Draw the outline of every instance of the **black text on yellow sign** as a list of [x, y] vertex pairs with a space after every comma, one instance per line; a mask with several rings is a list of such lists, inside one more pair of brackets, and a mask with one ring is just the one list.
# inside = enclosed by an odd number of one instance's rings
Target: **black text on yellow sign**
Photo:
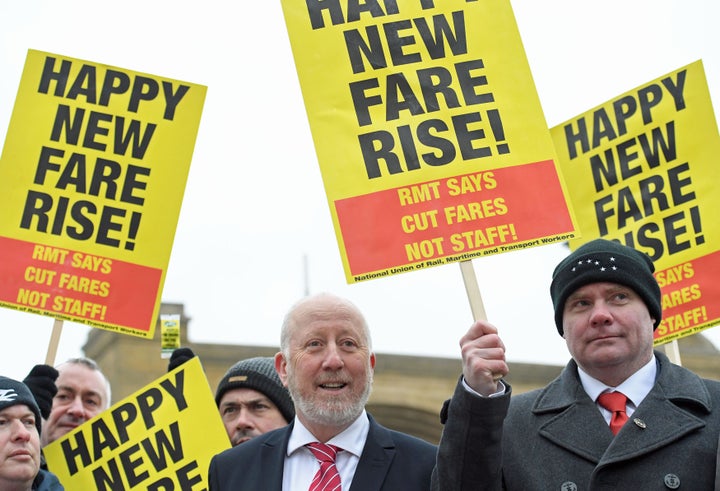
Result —
[[[412, 124], [401, 124], [391, 129], [380, 129], [359, 133], [358, 139], [367, 177], [371, 179], [381, 177], [384, 166], [390, 175], [419, 169], [423, 166], [445, 166], [460, 157], [465, 161], [510, 153], [499, 110], [494, 106], [495, 98], [490, 87], [482, 59], [461, 59], [469, 53], [467, 30], [464, 10], [411, 19], [395, 20], [391, 17], [400, 13], [397, 1], [391, 0], [382, 2], [352, 3], [342, 7], [339, 2], [307, 1], [308, 15], [313, 29], [357, 21], [365, 13], [375, 18], [387, 17], [391, 20], [378, 25], [367, 25], [362, 29], [350, 27], [342, 34], [353, 75], [394, 67], [399, 70], [380, 76], [356, 78], [347, 85], [359, 128], [412, 118]], [[449, 67], [440, 64], [428, 66], [434, 60], [444, 60], [451, 56], [459, 59]], [[449, 120], [428, 116], [442, 111], [454, 112]], [[432, 0], [422, 0], [422, 10], [436, 8]], [[416, 71], [399, 71], [410, 64], [420, 66]], [[489, 109], [461, 112], [463, 108], [481, 106]]]
[[195, 357], [95, 417], [44, 448], [49, 469], [56, 474], [66, 489], [86, 490], [200, 491], [207, 490], [207, 472], [211, 457], [231, 446], [199, 359]]
[[[678, 158], [678, 145], [675, 122], [671, 120], [654, 126], [656, 109], [659, 113], [661, 103], [671, 103], [677, 113], [686, 109], [684, 91], [686, 74], [684, 70], [638, 90], [613, 102], [611, 112], [604, 107], [563, 126], [568, 155], [571, 161], [583, 154], [590, 154], [588, 160], [596, 197], [592, 204], [599, 235], [608, 236], [612, 231], [627, 229], [644, 220], [656, 216], [659, 220], [648, 220], [636, 229], [624, 233], [622, 242], [634, 247], [643, 247], [653, 260], [684, 251], [705, 241], [699, 208], [691, 174], [691, 163]], [[628, 133], [628, 122], [639, 117], [648, 130], [635, 136], [622, 138]], [[599, 153], [591, 153], [597, 148], [613, 141], [612, 146]]]
[[[162, 380], [159, 388], [151, 388], [138, 395], [135, 401], [115, 407], [111, 412], [111, 419], [95, 419], [90, 425], [89, 430], [75, 433], [74, 438], [62, 442], [61, 447], [70, 475], [76, 474], [80, 468], [93, 467], [92, 472], [97, 490], [125, 489], [122, 482], [127, 482], [130, 488], [143, 484], [149, 490], [166, 490], [175, 489], [171, 478], [166, 477], [153, 482], [153, 475], [186, 459], [177, 421], [158, 427], [154, 414], [166, 398], [174, 403], [178, 413], [188, 408], [183, 392], [184, 372], [178, 371], [174, 380]], [[177, 469], [176, 474], [181, 489], [191, 489], [192, 484], [202, 481], [197, 472], [197, 462], [189, 461]], [[96, 461], [103, 460], [105, 451], [113, 451], [130, 440], [129, 431], [130, 426], [147, 431], [147, 437], [124, 450], [118, 456], [97, 465]]]
[[[123, 109], [130, 114], [141, 112], [147, 104], [160, 102], [162, 106], [157, 118], [171, 121], [189, 86], [109, 69], [101, 75], [94, 65], [73, 66], [73, 62], [47, 56], [38, 85], [38, 92], [66, 101], [58, 104], [55, 118], [49, 131], [47, 144], [40, 148], [32, 186], [28, 193], [20, 224], [21, 228], [57, 236], [64, 235], [78, 241], [88, 241], [100, 245], [133, 250], [141, 222], [152, 162], [140, 164], [151, 144], [157, 124], [115, 114], [101, 110], [120, 99], [127, 101]], [[61, 148], [66, 146], [77, 147], [72, 151]], [[89, 111], [82, 105], [96, 108]]]

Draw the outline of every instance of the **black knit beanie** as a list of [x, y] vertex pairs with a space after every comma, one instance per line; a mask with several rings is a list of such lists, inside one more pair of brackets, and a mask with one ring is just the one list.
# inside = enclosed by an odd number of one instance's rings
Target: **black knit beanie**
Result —
[[34, 413], [36, 426], [39, 434], [41, 433], [42, 422], [40, 410], [34, 397], [28, 387], [23, 383], [0, 375], [0, 410], [16, 405], [25, 405]]
[[288, 390], [282, 383], [275, 369], [273, 357], [257, 357], [239, 361], [229, 369], [218, 384], [215, 399], [218, 406], [223, 395], [229, 390], [240, 388], [249, 388], [266, 395], [278, 408], [285, 419], [289, 422], [293, 420], [295, 415], [294, 405]]
[[655, 322], [654, 326], [656, 329], [662, 320], [661, 290], [653, 274], [655, 265], [647, 255], [617, 242], [604, 239], [595, 239], [581, 246], [558, 264], [554, 271], [550, 291], [555, 313], [555, 321], [559, 334], [563, 335], [562, 323], [564, 306], [568, 297], [579, 288], [590, 283], [601, 282], [608, 282], [621, 284], [631, 288], [642, 298]]

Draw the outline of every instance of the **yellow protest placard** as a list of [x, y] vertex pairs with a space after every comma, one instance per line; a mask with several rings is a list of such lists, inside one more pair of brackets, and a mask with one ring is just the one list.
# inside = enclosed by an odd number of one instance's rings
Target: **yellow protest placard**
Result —
[[[716, 218], [720, 205], [720, 195], [717, 191], [717, 160], [720, 153], [720, 139], [702, 62], [696, 61], [617, 97], [551, 129], [562, 171], [567, 183], [583, 241], [599, 237], [617, 240], [648, 254], [655, 263], [657, 278], [662, 290], [663, 321], [655, 332], [656, 345], [686, 336], [720, 323], [720, 223]], [[571, 241], [571, 248], [579, 245], [578, 241]]]
[[208, 489], [207, 474], [211, 457], [231, 446], [212, 394], [197, 356], [175, 369], [44, 448], [44, 453], [50, 470], [57, 475], [66, 490], [144, 490], [163, 491]]
[[3, 212], [0, 216], [0, 300], [1, 306], [145, 337], [152, 337], [188, 172], [207, 87], [29, 49], [0, 162], [0, 194], [3, 198]]
[[509, 0], [491, 2], [390, 0], [359, 3], [281, 0], [310, 126], [348, 283], [575, 237], [575, 228], [557, 166], [552, 142], [538, 99]]

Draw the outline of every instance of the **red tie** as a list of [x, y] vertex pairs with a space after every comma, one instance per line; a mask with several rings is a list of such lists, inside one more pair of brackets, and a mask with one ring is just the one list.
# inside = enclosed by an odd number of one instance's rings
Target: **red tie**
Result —
[[610, 430], [616, 435], [628, 419], [626, 408], [627, 397], [620, 391], [602, 393], [598, 398], [599, 404], [611, 412], [613, 413], [610, 421]]
[[315, 475], [308, 491], [341, 491], [341, 480], [335, 462], [337, 453], [340, 449], [335, 446], [317, 442], [306, 444], [320, 464], [320, 468]]

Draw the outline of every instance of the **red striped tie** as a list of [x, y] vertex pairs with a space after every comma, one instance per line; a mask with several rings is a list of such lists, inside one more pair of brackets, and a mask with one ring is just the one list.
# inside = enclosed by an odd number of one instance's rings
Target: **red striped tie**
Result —
[[317, 442], [306, 444], [320, 464], [320, 468], [314, 477], [308, 491], [341, 491], [341, 479], [335, 464], [335, 460], [337, 453], [340, 449], [335, 446]]
[[612, 413], [612, 416], [610, 422], [610, 430], [616, 435], [628, 419], [626, 409], [627, 397], [620, 391], [602, 393], [598, 398], [598, 403]]

